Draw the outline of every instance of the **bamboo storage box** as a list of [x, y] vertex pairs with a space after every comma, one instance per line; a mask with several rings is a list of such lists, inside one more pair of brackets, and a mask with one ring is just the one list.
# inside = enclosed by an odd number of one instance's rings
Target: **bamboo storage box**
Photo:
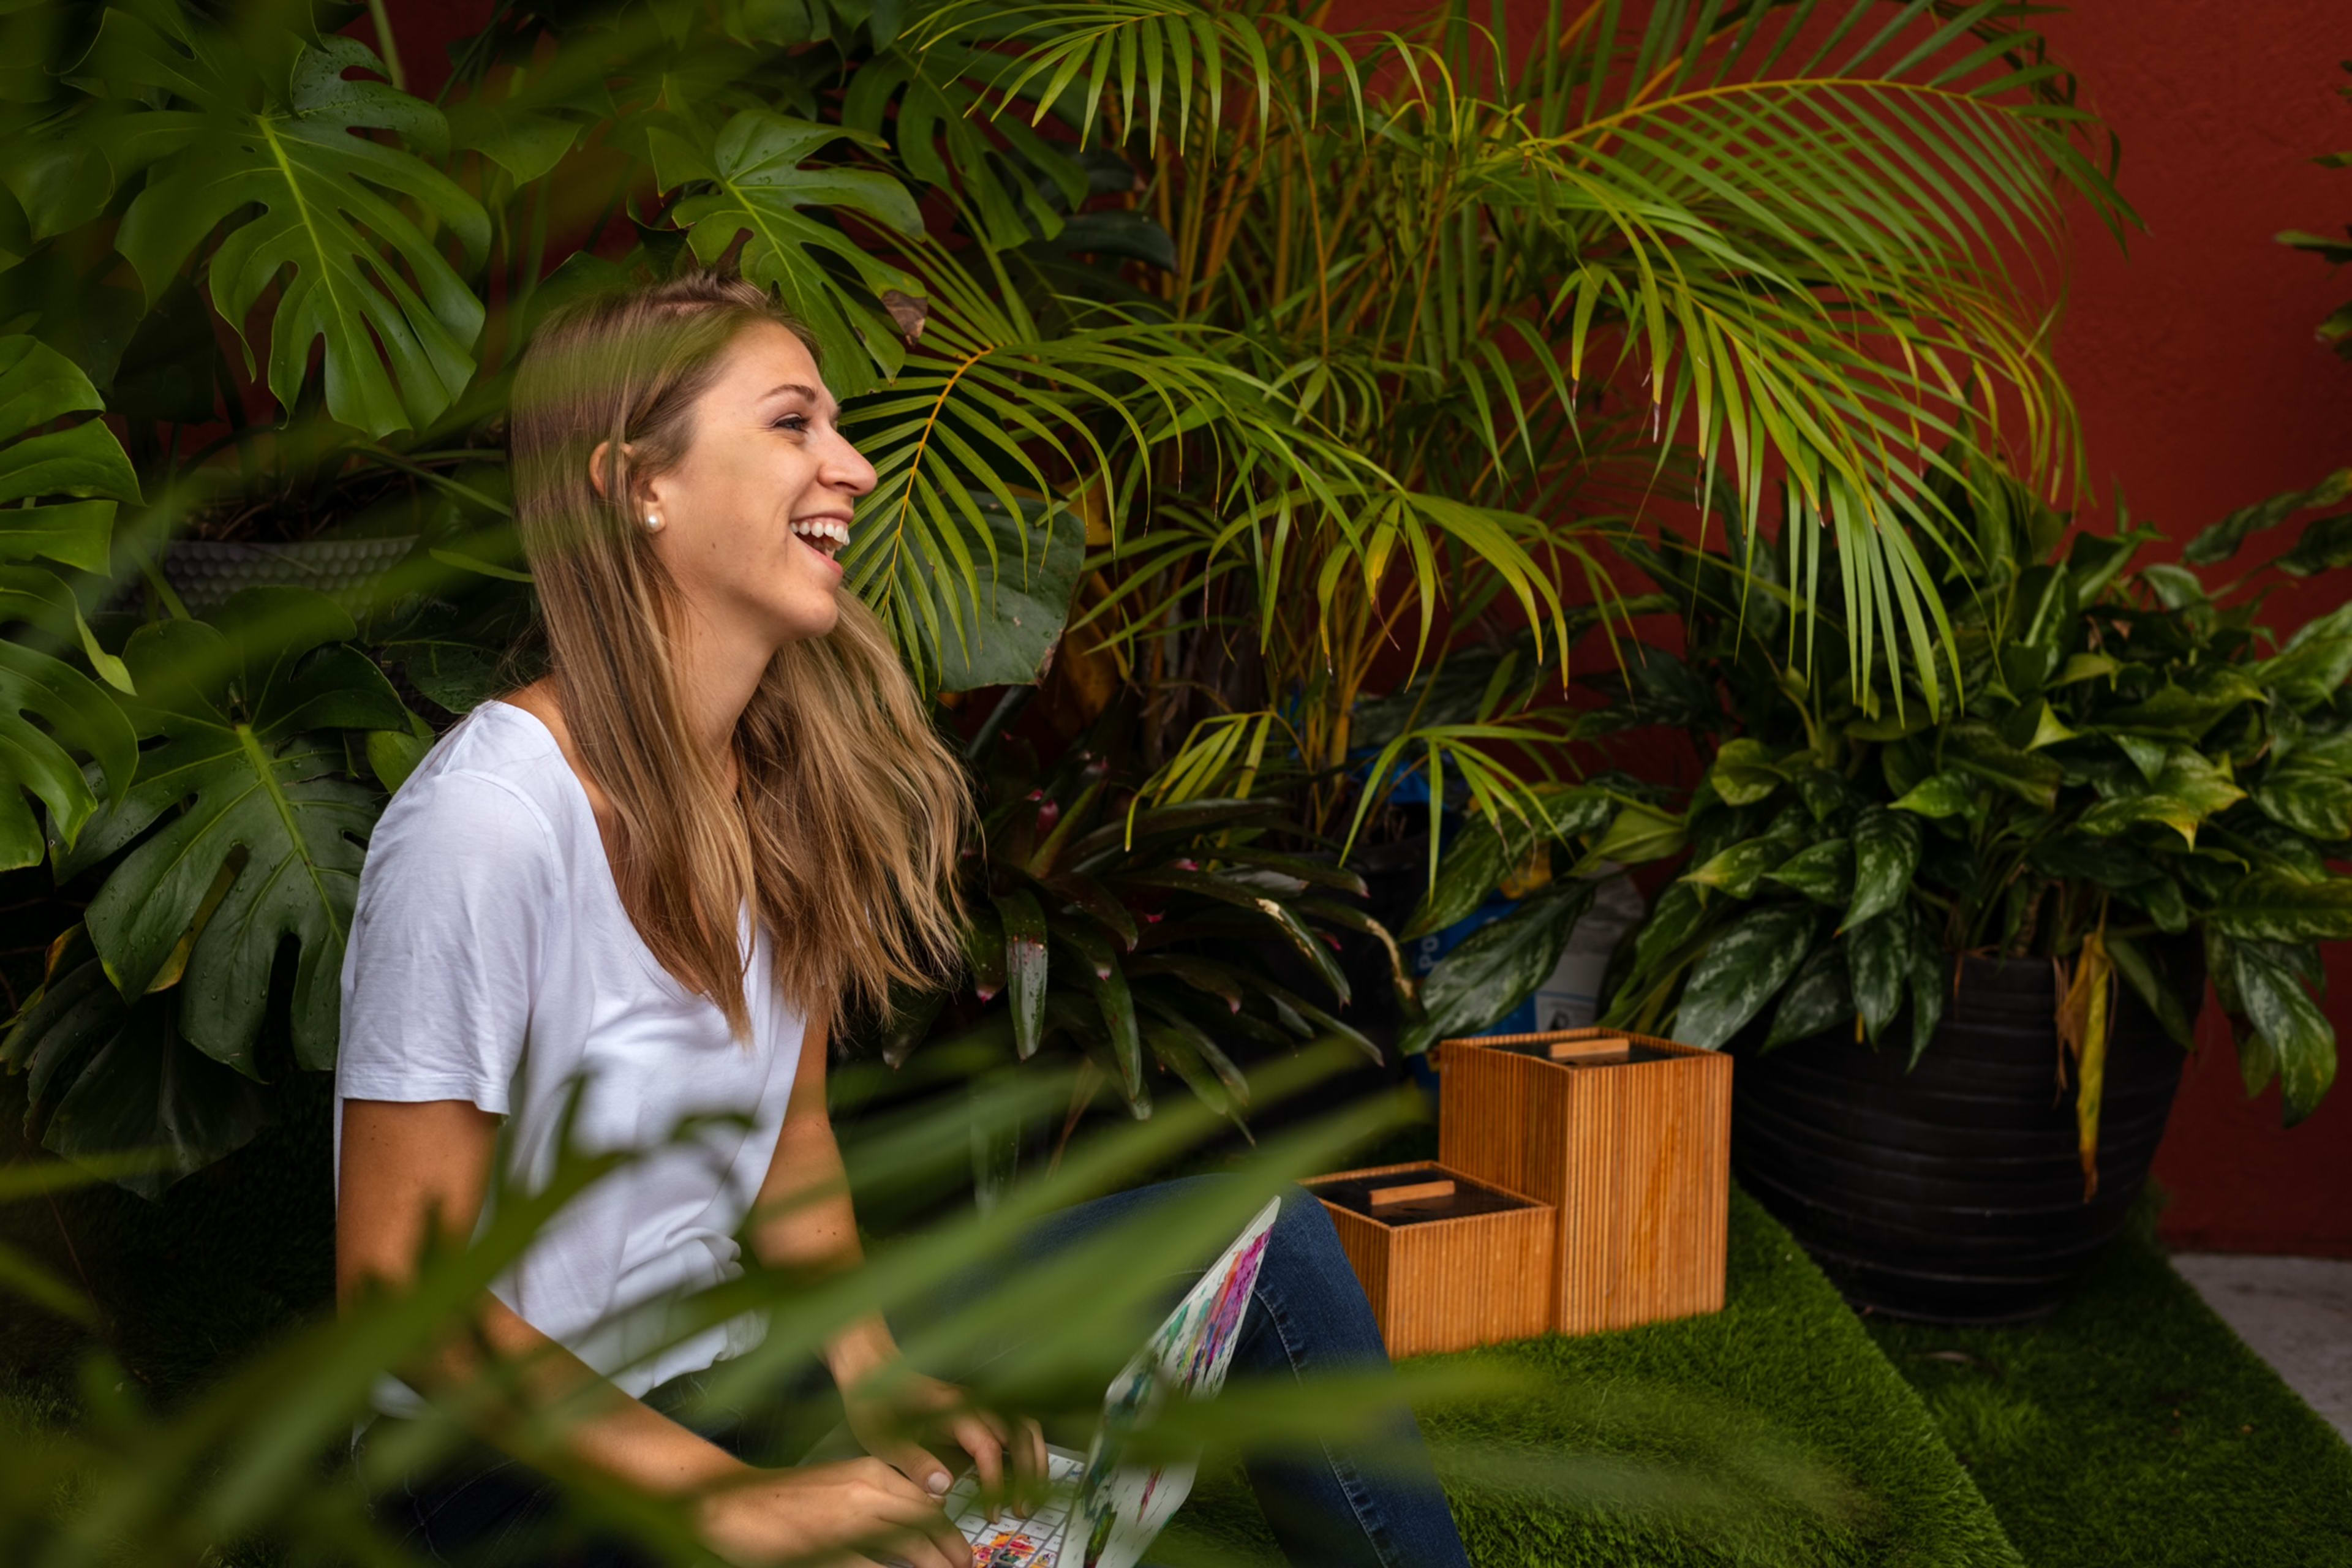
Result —
[[1310, 1179], [1306, 1184], [1324, 1204], [1374, 1311], [1391, 1358], [1456, 1349], [1538, 1335], [1548, 1329], [1555, 1220], [1548, 1205], [1433, 1163], [1420, 1163], [1365, 1169]]
[[1727, 1236], [1732, 1058], [1725, 1055], [1622, 1031], [1591, 1029], [1446, 1040], [1441, 1047], [1440, 1163], [1475, 1179], [1527, 1194], [1557, 1213], [1550, 1326], [1563, 1333], [1579, 1333], [1717, 1310], [1723, 1306]]

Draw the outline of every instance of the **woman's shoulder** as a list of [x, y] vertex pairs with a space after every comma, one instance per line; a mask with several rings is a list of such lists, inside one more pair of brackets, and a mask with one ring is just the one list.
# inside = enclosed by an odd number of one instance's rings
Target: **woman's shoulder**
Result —
[[530, 714], [501, 701], [482, 703], [442, 737], [394, 794], [377, 829], [375, 849], [381, 851], [413, 837], [429, 839], [444, 853], [475, 853], [502, 863], [550, 855], [562, 859], [568, 818], [563, 791], [579, 787], [551, 733]]

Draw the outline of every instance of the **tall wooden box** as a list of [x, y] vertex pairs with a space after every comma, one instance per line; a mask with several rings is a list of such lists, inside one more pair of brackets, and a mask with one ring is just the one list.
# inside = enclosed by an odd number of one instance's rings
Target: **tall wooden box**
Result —
[[[1589, 1029], [1444, 1040], [1436, 1054], [1441, 1080], [1440, 1161], [1457, 1172], [1550, 1205], [1557, 1216], [1551, 1324], [1561, 1333], [1579, 1333], [1717, 1310], [1723, 1304], [1727, 1239], [1732, 1059], [1726, 1055], [1618, 1030]], [[1622, 1051], [1580, 1060], [1573, 1056], [1610, 1038], [1626, 1042]]]
[[[1391, 1359], [1538, 1335], [1549, 1327], [1555, 1218], [1548, 1205], [1428, 1162], [1363, 1169], [1308, 1179], [1304, 1184], [1323, 1202], [1372, 1308]], [[1438, 1185], [1451, 1192], [1412, 1195]]]

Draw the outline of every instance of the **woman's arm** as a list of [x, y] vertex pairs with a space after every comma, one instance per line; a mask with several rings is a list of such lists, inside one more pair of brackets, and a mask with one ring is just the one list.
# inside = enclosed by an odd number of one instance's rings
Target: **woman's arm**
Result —
[[[486, 1291], [474, 1306], [468, 1333], [454, 1333], [400, 1374], [427, 1395], [457, 1388], [480, 1376], [490, 1360], [527, 1365], [514, 1395], [481, 1413], [479, 1435], [499, 1447], [528, 1413], [560, 1399], [579, 1398], [585, 1408], [560, 1436], [571, 1459], [658, 1497], [699, 1497], [702, 1531], [714, 1551], [737, 1563], [754, 1563], [798, 1555], [824, 1546], [887, 1538], [891, 1552], [924, 1568], [965, 1568], [970, 1550], [924, 1492], [878, 1460], [761, 1472], [619, 1389]], [[337, 1228], [337, 1296], [347, 1307], [371, 1288], [398, 1290], [412, 1283], [429, 1235], [458, 1247], [470, 1238], [488, 1189], [499, 1119], [463, 1100], [399, 1102], [345, 1100]]]
[[[875, 1314], [853, 1323], [833, 1337], [826, 1346], [826, 1361], [843, 1394], [852, 1429], [867, 1448], [938, 1495], [951, 1483], [946, 1466], [904, 1435], [909, 1421], [940, 1426], [975, 1461], [984, 1492], [992, 1495], [1003, 1483], [1009, 1458], [1017, 1491], [1029, 1492], [1047, 1471], [1043, 1434], [1034, 1421], [1024, 1420], [1018, 1432], [993, 1414], [973, 1408], [953, 1386], [918, 1375], [898, 1378], [894, 1411], [856, 1396], [860, 1386], [899, 1360], [899, 1350], [885, 1320]], [[754, 1254], [765, 1266], [819, 1275], [854, 1268], [863, 1260], [851, 1196], [826, 1102], [827, 1028], [814, 1020], [808, 1026], [777, 1147], [755, 1207], [751, 1239]]]

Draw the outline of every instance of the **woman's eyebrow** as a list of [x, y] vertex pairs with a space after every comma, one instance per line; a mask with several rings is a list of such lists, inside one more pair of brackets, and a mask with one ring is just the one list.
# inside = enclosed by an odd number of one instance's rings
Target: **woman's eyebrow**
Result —
[[777, 385], [762, 395], [762, 401], [788, 394], [796, 394], [829, 410], [828, 416], [838, 414], [838, 408], [814, 388], [805, 384], [788, 382]]

